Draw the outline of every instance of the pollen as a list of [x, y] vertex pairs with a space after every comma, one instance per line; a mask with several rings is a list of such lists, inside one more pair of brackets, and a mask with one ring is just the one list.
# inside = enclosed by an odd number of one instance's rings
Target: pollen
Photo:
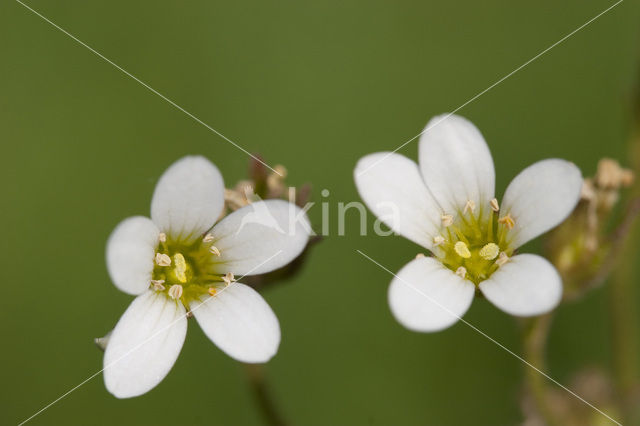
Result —
[[187, 267], [186, 262], [184, 256], [180, 253], [176, 253], [173, 258], [175, 266], [174, 270], [176, 277], [181, 283], [185, 283], [187, 281], [186, 272]]
[[509, 257], [508, 256], [505, 252], [501, 252], [498, 257], [498, 258], [495, 263], [499, 266], [503, 266], [505, 264], [509, 261]]
[[470, 252], [468, 247], [464, 242], [460, 241], [459, 241], [454, 245], [454, 249], [457, 254], [461, 257], [467, 259], [471, 257], [471, 252]]
[[494, 212], [498, 212], [500, 208], [499, 205], [498, 200], [495, 198], [493, 198], [489, 203], [491, 208]]
[[468, 200], [465, 205], [463, 212], [465, 215], [469, 210], [472, 214], [474, 212], [476, 207], [476, 203], [474, 201], [470, 200]]
[[156, 253], [155, 257], [155, 261], [157, 265], [162, 266], [169, 266], [171, 263], [171, 258], [166, 254], [160, 253]]
[[445, 214], [441, 216], [441, 222], [444, 227], [448, 227], [452, 225], [453, 223], [453, 216], [448, 214]]
[[464, 279], [465, 278], [466, 278], [467, 271], [465, 267], [461, 266], [455, 271], [455, 274], [459, 276]]
[[499, 223], [506, 226], [510, 231], [511, 228], [512, 230], [515, 225], [515, 221], [511, 216], [510, 214], [506, 214], [508, 215], [502, 217], [498, 219], [498, 223]]
[[226, 286], [229, 286], [234, 280], [235, 282], [234, 274], [230, 272], [223, 276], [222, 279], [225, 283]]
[[172, 286], [171, 286], [168, 292], [168, 295], [172, 298], [176, 300], [180, 299], [181, 298], [183, 293], [183, 289], [182, 285], [176, 284]]
[[208, 294], [211, 296], [215, 296], [217, 292], [216, 288], [214, 287], [209, 287], [208, 290]]
[[151, 280], [151, 284], [154, 290], [158, 291], [162, 291], [165, 290], [165, 286], [163, 285], [165, 281], [166, 280]]
[[427, 257], [422, 253], [418, 253], [415, 257], [415, 259], [419, 259]]
[[215, 255], [219, 257], [221, 254], [220, 250], [216, 247], [212, 245], [209, 249], [210, 252]]
[[480, 257], [486, 260], [491, 260], [495, 259], [498, 255], [500, 250], [498, 245], [494, 243], [488, 243], [480, 249], [479, 253]]
[[214, 240], [214, 236], [212, 234], [208, 233], [203, 237], [203, 242], [206, 243], [212, 242]]
[[445, 242], [445, 238], [439, 235], [433, 238], [433, 242], [434, 246], [438, 246]]
[[162, 232], [158, 234], [158, 240], [162, 243], [166, 242], [167, 237], [165, 233]]

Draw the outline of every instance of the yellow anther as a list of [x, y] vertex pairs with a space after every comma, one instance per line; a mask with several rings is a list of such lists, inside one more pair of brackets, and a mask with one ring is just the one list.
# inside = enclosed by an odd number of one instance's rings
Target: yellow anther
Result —
[[206, 243], [212, 242], [214, 240], [214, 236], [212, 234], [208, 233], [203, 237], [203, 242]]
[[491, 208], [494, 212], [498, 212], [500, 208], [499, 205], [498, 201], [496, 198], [492, 198], [494, 199], [490, 200], [490, 204], [489, 202]]
[[183, 293], [183, 289], [182, 285], [176, 284], [171, 286], [168, 292], [168, 295], [172, 298], [176, 300], [180, 299], [181, 298]]
[[171, 258], [166, 254], [160, 253], [156, 253], [155, 257], [155, 261], [157, 265], [162, 266], [169, 266], [171, 263]]
[[469, 210], [472, 214], [474, 212], [476, 207], [476, 203], [474, 201], [470, 200], [469, 199], [465, 205], [463, 212], [465, 215]]
[[445, 242], [445, 238], [441, 236], [437, 235], [439, 236], [437, 236], [433, 238], [433, 242], [434, 246], [438, 246]]
[[508, 229], [512, 229], [515, 225], [515, 221], [511, 216], [510, 214], [506, 214], [508, 215], [502, 217], [498, 219], [498, 223], [505, 225]]
[[448, 227], [452, 225], [453, 223], [453, 216], [448, 214], [446, 214], [441, 216], [441, 222], [444, 227]]
[[210, 252], [215, 255], [219, 257], [221, 254], [220, 250], [216, 247], [212, 245], [209, 249]]
[[174, 271], [176, 277], [181, 283], [185, 283], [187, 280], [186, 274], [187, 266], [184, 256], [180, 253], [176, 253], [174, 256], [174, 262], [175, 266]]
[[455, 274], [459, 276], [464, 279], [465, 278], [466, 278], [467, 271], [465, 267], [461, 266], [456, 270]]
[[235, 282], [234, 274], [230, 272], [223, 276], [222, 279], [225, 283], [226, 286], [230, 285], [234, 280]]
[[215, 296], [217, 292], [216, 288], [214, 287], [209, 287], [208, 290], [208, 294], [211, 296]]
[[471, 251], [470, 253], [468, 246], [464, 243], [465, 242], [459, 241], [454, 245], [454, 249], [457, 254], [463, 258], [470, 258], [471, 256]]
[[162, 232], [158, 234], [158, 240], [163, 243], [167, 241], [166, 240], [167, 238], [165, 233]]
[[164, 284], [165, 280], [151, 280], [151, 284], [154, 290], [158, 291], [162, 291], [165, 290]]
[[502, 266], [509, 261], [509, 258], [505, 252], [501, 252], [498, 257], [498, 258], [495, 263], [499, 266]]
[[498, 256], [499, 252], [499, 246], [494, 243], [488, 243], [480, 249], [479, 253], [480, 257], [486, 260], [492, 260], [496, 258]]

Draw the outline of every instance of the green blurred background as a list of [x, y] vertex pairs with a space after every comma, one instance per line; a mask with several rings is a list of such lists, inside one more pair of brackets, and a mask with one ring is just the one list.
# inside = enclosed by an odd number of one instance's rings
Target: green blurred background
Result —
[[[321, 189], [330, 189], [333, 234], [337, 233], [336, 204], [357, 199], [351, 173], [359, 156], [393, 148], [421, 131], [430, 116], [452, 110], [612, 4], [611, 0], [522, 2], [502, 1], [241, 1], [30, 1], [29, 5], [248, 150], [263, 155], [269, 164], [286, 164], [293, 184], [312, 182], [318, 203]], [[117, 222], [128, 216], [148, 213], [154, 183], [169, 164], [185, 154], [203, 154], [218, 165], [228, 185], [246, 176], [247, 156], [20, 5], [11, 0], [0, 3], [0, 139], [2, 144], [1, 271], [0, 424], [16, 424], [102, 368], [102, 354], [91, 341], [111, 329], [132, 299], [110, 284], [104, 262], [105, 241]], [[519, 405], [523, 364], [462, 323], [438, 334], [412, 334], [393, 320], [385, 298], [390, 276], [354, 252], [359, 248], [395, 272], [420, 250], [402, 237], [359, 237], [355, 210], [346, 237], [331, 236], [316, 247], [298, 278], [263, 293], [281, 321], [283, 340], [278, 354], [266, 367], [273, 391], [290, 423], [310, 425], [461, 424], [512, 425], [522, 421]], [[459, 112], [474, 121], [485, 135], [496, 161], [498, 195], [521, 168], [544, 157], [564, 157], [577, 163], [587, 175], [593, 173], [597, 159], [605, 155], [625, 159], [631, 92], [637, 68], [640, 4], [628, 0]], [[170, 374], [158, 387], [140, 398], [118, 401], [106, 391], [100, 374], [33, 420], [34, 425], [254, 424], [261, 422], [242, 367], [219, 351], [192, 322], [182, 353]], [[565, 384], [581, 366], [611, 364], [605, 288], [559, 310], [550, 341], [549, 374]], [[518, 327], [515, 320], [481, 300], [474, 303], [465, 319], [519, 353]], [[400, 152], [416, 159], [416, 141]], [[313, 208], [310, 217], [320, 227], [320, 208]]]

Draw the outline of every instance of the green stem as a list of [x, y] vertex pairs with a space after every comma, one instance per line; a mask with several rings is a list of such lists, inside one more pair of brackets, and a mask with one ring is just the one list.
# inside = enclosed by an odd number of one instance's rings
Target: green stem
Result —
[[263, 366], [258, 364], [244, 364], [245, 369], [249, 383], [255, 399], [261, 412], [266, 425], [271, 426], [285, 426], [286, 424], [281, 413], [278, 408], [271, 393], [264, 374]]
[[[640, 424], [640, 373], [638, 364], [640, 360], [639, 345], [640, 332], [638, 320], [637, 292], [635, 288], [637, 284], [637, 265], [638, 255], [636, 251], [640, 246], [636, 243], [640, 233], [637, 227], [630, 226], [619, 264], [613, 275], [609, 288], [609, 303], [611, 322], [611, 328], [615, 383], [617, 393], [621, 402], [624, 418], [630, 424]], [[638, 79], [635, 96], [634, 125], [629, 142], [629, 157], [631, 165], [636, 175], [636, 180], [632, 192], [633, 196], [640, 196], [640, 79]]]
[[[546, 371], [546, 365], [545, 361], [546, 351], [546, 346], [552, 320], [552, 314], [548, 314], [533, 318], [527, 321], [523, 330], [523, 343], [524, 359], [541, 371]], [[555, 417], [550, 405], [548, 390], [548, 385], [544, 376], [534, 369], [529, 366], [525, 366], [525, 383], [535, 404], [535, 407], [540, 417], [548, 425], [552, 426], [561, 424]]]

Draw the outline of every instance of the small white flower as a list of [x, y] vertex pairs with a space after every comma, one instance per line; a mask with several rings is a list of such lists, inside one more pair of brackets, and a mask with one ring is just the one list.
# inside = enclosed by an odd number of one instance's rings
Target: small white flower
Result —
[[[107, 244], [107, 267], [114, 284], [122, 291], [137, 296], [118, 322], [110, 338], [104, 357], [104, 376], [107, 389], [118, 398], [126, 398], [141, 395], [156, 386], [168, 373], [175, 362], [183, 344], [187, 327], [187, 310], [191, 311], [209, 339], [232, 358], [247, 363], [267, 362], [277, 351], [280, 340], [280, 328], [277, 318], [265, 300], [249, 286], [233, 281], [234, 275], [262, 274], [284, 266], [298, 256], [306, 246], [310, 228], [306, 216], [293, 204], [280, 200], [258, 201], [232, 213], [213, 226], [224, 208], [224, 184], [219, 170], [204, 157], [185, 157], [168, 168], [157, 183], [151, 205], [151, 219], [138, 216], [125, 219], [115, 228]], [[246, 215], [258, 212], [266, 214], [278, 224], [277, 230], [259, 224], [247, 223], [238, 231]], [[262, 205], [258, 211], [251, 207], [256, 204]]]
[[[354, 175], [359, 193], [370, 209], [397, 233], [430, 250], [434, 256], [417, 258], [408, 263], [391, 283], [388, 294], [390, 307], [397, 320], [409, 329], [427, 332], [441, 330], [451, 325], [468, 310], [477, 288], [492, 303], [507, 313], [519, 316], [539, 315], [554, 308], [561, 300], [562, 282], [555, 268], [545, 258], [530, 254], [513, 254], [517, 248], [562, 222], [571, 212], [578, 201], [582, 185], [581, 173], [574, 164], [560, 159], [543, 160], [525, 168], [508, 186], [501, 203], [494, 196], [495, 173], [491, 154], [481, 134], [473, 124], [464, 118], [452, 115], [442, 121], [442, 116], [433, 118], [420, 140], [418, 164], [399, 154], [383, 152], [365, 156], [357, 164]], [[388, 213], [389, 202], [396, 206], [395, 220]]]

